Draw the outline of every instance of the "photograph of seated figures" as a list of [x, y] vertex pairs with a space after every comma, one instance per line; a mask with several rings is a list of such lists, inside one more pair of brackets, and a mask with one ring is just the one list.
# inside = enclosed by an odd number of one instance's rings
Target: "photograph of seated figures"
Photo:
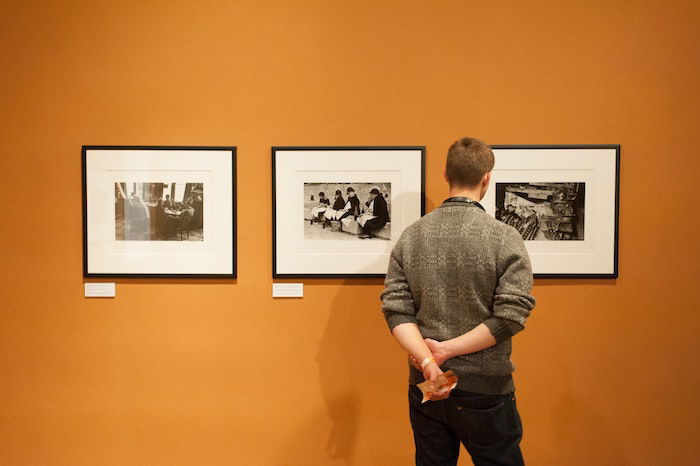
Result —
[[330, 182], [326, 183], [304, 183], [304, 240], [382, 240], [387, 241], [391, 239], [390, 213], [391, 209], [391, 183], [363, 183]]
[[203, 205], [204, 183], [169, 183], [141, 182], [125, 183], [115, 183], [114, 191], [115, 213], [115, 239], [119, 241], [127, 240], [138, 241], [203, 241]]
[[496, 203], [496, 219], [516, 228], [525, 241], [584, 240], [585, 188], [585, 183], [573, 182], [549, 182], [541, 183], [526, 182], [522, 183], [496, 183], [495, 187]]

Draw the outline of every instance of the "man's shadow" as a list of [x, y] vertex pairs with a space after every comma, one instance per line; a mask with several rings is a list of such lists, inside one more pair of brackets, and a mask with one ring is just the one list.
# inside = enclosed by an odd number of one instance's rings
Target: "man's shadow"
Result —
[[[407, 380], [407, 358], [390, 333], [381, 311], [380, 295], [383, 289], [384, 278], [350, 278], [342, 281], [338, 292], [332, 302], [327, 326], [320, 342], [316, 358], [319, 368], [319, 377], [322, 393], [332, 425], [325, 447], [327, 455], [331, 458], [343, 459], [350, 464], [355, 451], [360, 423], [365, 430], [368, 420], [379, 439], [385, 431], [396, 431], [397, 425], [401, 425], [408, 429], [408, 419], [406, 414], [405, 391]], [[426, 200], [426, 213], [433, 209], [434, 205]], [[406, 445], [411, 446], [410, 432], [406, 431]], [[392, 231], [392, 235], [398, 240], [398, 233]], [[395, 241], [387, 247], [390, 251]]]
[[[337, 292], [329, 303], [327, 323], [320, 340], [315, 360], [318, 365], [319, 386], [325, 411], [309, 413], [308, 424], [295, 433], [283, 455], [285, 461], [291, 458], [304, 458], [310, 462], [322, 462], [326, 464], [353, 464], [366, 461], [367, 455], [375, 455], [378, 441], [381, 445], [382, 462], [386, 464], [401, 464], [411, 460], [412, 440], [406, 406], [407, 358], [389, 331], [381, 311], [380, 295], [383, 289], [384, 278], [348, 278], [344, 279], [316, 279], [304, 280], [308, 287], [324, 286], [337, 287]], [[309, 445], [308, 434], [330, 422], [330, 429], [312, 442], [314, 451], [305, 450], [299, 445]], [[385, 437], [392, 432], [401, 436], [398, 441]], [[395, 244], [387, 242], [387, 252]], [[375, 264], [369, 264], [369, 270], [361, 271], [368, 273]]]
[[[381, 314], [379, 296], [383, 279], [349, 279], [344, 281], [332, 302], [328, 323], [321, 340], [316, 358], [318, 365], [320, 387], [332, 426], [325, 444], [325, 453], [332, 458], [341, 458], [349, 462], [353, 457], [363, 405], [369, 399], [381, 397], [380, 384], [372, 382], [382, 380], [382, 368], [388, 363], [382, 355], [387, 354], [386, 348], [391, 342]], [[360, 321], [370, 323], [365, 325], [359, 325]]]

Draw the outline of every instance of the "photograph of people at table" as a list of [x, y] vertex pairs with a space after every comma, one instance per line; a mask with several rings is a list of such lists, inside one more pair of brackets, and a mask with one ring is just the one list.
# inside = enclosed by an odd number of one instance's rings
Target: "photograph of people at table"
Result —
[[122, 241], [203, 241], [204, 237], [203, 226], [203, 215], [204, 183], [171, 183], [139, 182], [125, 183], [115, 183], [114, 191], [115, 213], [115, 240]]
[[380, 240], [387, 241], [391, 239], [390, 207], [391, 191], [391, 183], [387, 182], [382, 183], [317, 182], [313, 183], [304, 183], [304, 240]]

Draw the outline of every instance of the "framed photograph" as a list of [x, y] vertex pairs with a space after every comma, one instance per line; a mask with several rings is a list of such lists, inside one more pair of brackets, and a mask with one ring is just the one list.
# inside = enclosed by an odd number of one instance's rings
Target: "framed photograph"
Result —
[[236, 147], [114, 146], [82, 146], [83, 240], [83, 265], [85, 277], [141, 277], [236, 278]]
[[516, 228], [523, 237], [532, 262], [533, 272], [536, 278], [562, 277], [571, 278], [616, 278], [618, 274], [618, 222], [620, 145], [518, 146], [494, 145], [495, 164], [490, 187], [482, 203], [487, 211], [497, 219]]
[[312, 278], [337, 277], [382, 277], [386, 274], [390, 252], [404, 229], [425, 214], [424, 181], [425, 147], [272, 147], [273, 206], [273, 277], [307, 277]]

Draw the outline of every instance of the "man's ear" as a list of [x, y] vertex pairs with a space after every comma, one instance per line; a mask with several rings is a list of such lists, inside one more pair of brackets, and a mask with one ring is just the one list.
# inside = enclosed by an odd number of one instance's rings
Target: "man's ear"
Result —
[[443, 176], [445, 181], [449, 184], [450, 184], [450, 181], [446, 173], [446, 170], [443, 170]]
[[480, 201], [484, 197], [486, 192], [487, 192], [491, 179], [492, 172], [487, 172], [482, 179], [481, 186]]

